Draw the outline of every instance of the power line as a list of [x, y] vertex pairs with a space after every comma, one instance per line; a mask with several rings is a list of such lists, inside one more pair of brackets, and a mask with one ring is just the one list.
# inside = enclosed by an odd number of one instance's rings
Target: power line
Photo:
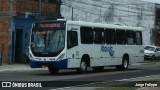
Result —
[[[143, 4], [145, 3], [139, 4], [138, 3], [132, 4], [118, 4], [112, 3], [105, 1], [104, 1], [103, 2], [104, 5], [104, 3], [105, 2], [105, 4], [106, 5], [110, 5], [111, 7], [111, 5], [115, 6], [116, 10], [119, 11], [125, 11], [129, 13], [137, 13], [139, 12], [136, 12], [129, 10], [131, 7], [132, 10], [136, 9], [134, 10], [141, 11], [154, 11], [152, 9], [156, 8], [154, 7], [150, 7], [150, 8], [147, 6], [147, 10], [146, 7], [145, 9], [143, 5], [149, 5], [150, 4]], [[101, 9], [103, 8], [107, 9], [105, 8], [110, 8], [103, 5], [100, 5], [99, 5], [88, 3], [80, 1], [75, 0], [71, 2], [74, 3], [74, 2], [84, 4], [88, 6], [89, 5], [97, 7]], [[121, 8], [123, 8], [121, 7], [128, 8], [128, 12], [127, 10], [119, 9]], [[64, 2], [62, 2], [69, 5], [70, 7], [71, 5], [71, 4]], [[122, 6], [119, 8], [118, 7], [118, 6]], [[141, 13], [142, 12], [139, 13], [140, 15]], [[153, 15], [148, 15], [151, 16]], [[152, 5], [154, 5], [153, 3]], [[153, 16], [155, 16], [154, 14]], [[127, 5], [129, 6], [126, 6]]]
[[[63, 1], [62, 5], [70, 7], [73, 9], [73, 8], [77, 10], [84, 11], [82, 12], [88, 13], [99, 16], [104, 18], [112, 16], [113, 17], [117, 18], [118, 20], [119, 21], [125, 25], [127, 25], [124, 21], [119, 18], [122, 17], [132, 17], [130, 16], [135, 17], [138, 19], [140, 19], [140, 21], [143, 20], [144, 14], [146, 16], [150, 16], [154, 17], [156, 15], [150, 14], [146, 14], [142, 13], [142, 9], [140, 13], [136, 14], [128, 15], [130, 14], [126, 15], [120, 15], [110, 14], [110, 13], [106, 15], [102, 15], [100, 12], [100, 14], [98, 13], [90, 12], [85, 9], [80, 8], [76, 7], [73, 7], [71, 4], [65, 3]], [[122, 10], [120, 11], [127, 12], [136, 13], [134, 12], [125, 10]], [[109, 8], [107, 9], [111, 9], [113, 8]], [[83, 8], [84, 8], [84, 7], [83, 6]], [[72, 11], [72, 13], [73, 13], [73, 12]], [[72, 15], [72, 17], [73, 17], [73, 16]], [[143, 17], [142, 18], [142, 16], [143, 16]]]
[[[139, 15], [148, 16], [154, 16], [156, 15], [148, 14], [138, 13], [133, 11], [121, 10], [116, 8], [116, 10], [130, 13], [136, 13], [138, 14], [130, 15], [118, 15], [119, 16], [124, 17], [135, 16]], [[91, 12], [81, 9], [80, 9], [77, 7], [73, 7], [75, 9], [88, 13], [101, 16], [102, 17], [106, 17], [106, 16], [96, 13]], [[84, 4], [89, 5], [96, 6], [102, 8], [108, 8], [108, 7], [96, 5], [97, 4], [91, 4], [80, 1], [77, 1], [75, 0], [75, 2]], [[105, 5], [112, 5], [110, 4], [115, 5], [137, 5], [137, 4], [116, 4], [112, 3], [108, 4], [110, 3], [105, 1], [105, 3], [108, 3]], [[15, 8], [20, 8], [18, 9], [23, 10], [23, 8], [21, 8], [21, 7], [16, 5], [15, 3], [10, 1], [11, 0], [7, 0], [10, 2], [15, 6], [17, 7]], [[69, 6], [67, 7], [72, 7], [72, 6], [67, 3], [63, 2], [62, 1], [62, 5]], [[118, 16], [116, 15], [112, 15], [115, 17]], [[142, 5], [143, 4], [139, 4], [138, 5]], [[24, 2], [27, 3], [29, 2]], [[83, 6], [83, 8], [84, 8], [84, 7]], [[108, 13], [108, 15], [109, 15], [109, 14]], [[159, 15], [158, 14], [158, 16], [159, 16]]]
[[[125, 4], [124, 3], [118, 3], [117, 5], [116, 3], [112, 3], [107, 1], [100, 2], [102, 3], [102, 5], [92, 4], [90, 3], [83, 2], [78, 0], [75, 0], [71, 3], [76, 2], [76, 3], [81, 3], [81, 4], [84, 4], [88, 6], [88, 5], [91, 5], [91, 6], [96, 6], [96, 7], [107, 8], [107, 7], [104, 7], [109, 5], [115, 5], [115, 6], [138, 6], [139, 5], [139, 6], [149, 5], [149, 4], [145, 4], [146, 3], [138, 4], [138, 3], [135, 3], [135, 4], [132, 3], [133, 4], [125, 3]], [[104, 6], [104, 5], [106, 5]], [[152, 5], [153, 5], [153, 4]]]
[[[137, 6], [137, 4], [128, 4], [131, 5], [131, 6], [128, 6], [124, 8], [130, 8], [132, 6], [132, 9], [136, 9], [136, 10], [139, 9], [139, 10], [143, 10], [146, 11], [150, 9], [145, 9], [145, 8], [141, 7], [146, 4], [142, 4], [142, 5], [140, 4], [139, 5], [141, 5], [141, 6]], [[88, 5], [95, 6], [95, 7], [99, 7], [99, 8], [108, 8], [108, 7], [102, 5], [96, 5], [96, 4], [86, 3], [87, 2], [77, 1], [75, 0], [76, 3], [81, 3], [81, 4], [84, 4], [88, 6]], [[105, 4], [105, 5], [108, 5], [110, 6], [113, 5], [117, 7], [117, 4]], [[124, 7], [125, 5], [120, 4], [122, 9], [122, 7]], [[150, 7], [151, 9], [156, 7]], [[121, 10], [117, 8], [117, 10]], [[66, 2], [63, 2], [63, 3], [66, 3]], [[147, 6], [147, 8], [150, 8]], [[73, 1], [72, 3], [74, 3]], [[147, 3], [146, 5], [148, 5]], [[69, 5], [69, 4], [68, 4]], [[134, 6], [134, 7], [133, 7]]]
[[[117, 16], [125, 17], [134, 16], [134, 17], [139, 15], [144, 16], [156, 16], [152, 14], [144, 14], [140, 12], [141, 13], [129, 15], [119, 15]], [[88, 13], [101, 16], [102, 17], [107, 17], [101, 14], [90, 12], [83, 9], [81, 9], [77, 7], [73, 7], [73, 10], [74, 9], [82, 11]], [[63, 2], [62, 5], [64, 5], [72, 8], [72, 7], [73, 6], [69, 5], [68, 4]], [[134, 12], [125, 10], [121, 10], [122, 11], [127, 12], [136, 13]], [[108, 14], [109, 15], [113, 15], [115, 17], [118, 15]], [[83, 6], [83, 8], [84, 8], [84, 7]]]
[[[102, 3], [106, 5], [112, 5], [110, 4], [117, 5], [124, 5], [122, 6], [127, 5], [143, 5], [141, 6], [145, 5], [149, 5], [146, 3], [147, 4], [143, 3], [139, 3], [141, 4], [137, 3], [133, 4], [134, 3], [112, 3], [105, 0], [104, 0], [99, 3]], [[71, 1], [73, 2], [82, 3], [83, 4], [96, 6], [101, 7], [100, 5], [99, 5], [88, 3], [82, 1], [76, 0]], [[63, 0], [65, 1], [67, 0]], [[69, 2], [70, 2], [70, 1], [69, 0]], [[93, 0], [93, 2], [94, 2], [94, 1]], [[99, 2], [99, 1], [98, 0], [98, 2]]]

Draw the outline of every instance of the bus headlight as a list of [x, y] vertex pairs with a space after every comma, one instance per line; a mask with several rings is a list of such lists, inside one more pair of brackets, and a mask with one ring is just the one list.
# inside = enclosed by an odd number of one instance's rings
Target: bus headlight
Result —
[[65, 53], [64, 53], [62, 54], [61, 54], [59, 58], [58, 57], [57, 61], [63, 60]]

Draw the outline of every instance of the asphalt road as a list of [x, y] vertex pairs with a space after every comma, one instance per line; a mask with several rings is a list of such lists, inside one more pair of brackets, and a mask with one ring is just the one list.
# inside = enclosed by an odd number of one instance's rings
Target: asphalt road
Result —
[[[41, 83], [42, 87], [47, 87], [45, 88], [29, 88], [32, 90], [32, 89], [37, 90], [48, 90], [59, 89], [63, 89], [67, 87], [100, 87], [113, 85], [121, 83], [125, 83], [123, 82], [119, 82], [119, 80], [132, 78], [141, 77], [145, 76], [156, 75], [160, 74], [160, 64], [150, 64], [148, 65], [134, 65], [129, 67], [129, 70], [123, 71], [116, 71], [115, 68], [111, 67], [106, 67], [104, 71], [100, 72], [97, 72], [90, 70], [85, 74], [78, 74], [74, 71], [76, 70], [60, 70], [60, 72], [56, 75], [51, 75], [48, 71], [47, 69], [30, 70], [22, 71], [16, 71], [0, 72], [0, 81], [4, 81], [6, 82], [8, 81], [14, 83], [12, 82], [19, 83]], [[0, 88], [0, 90], [10, 90], [10, 88]], [[19, 90], [23, 90], [20, 88], [16, 88], [16, 90], [21, 89]], [[25, 88], [26, 90], [28, 89], [26, 88]], [[13, 89], [15, 89], [14, 87]]]

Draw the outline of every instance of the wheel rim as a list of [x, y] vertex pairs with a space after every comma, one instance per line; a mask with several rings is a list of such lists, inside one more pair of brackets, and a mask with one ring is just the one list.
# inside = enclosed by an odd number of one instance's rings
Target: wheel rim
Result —
[[126, 60], [124, 60], [123, 63], [124, 68], [127, 68], [128, 66], [128, 61]]
[[86, 64], [87, 63], [83, 62], [81, 64], [81, 69], [84, 70], [86, 69]]

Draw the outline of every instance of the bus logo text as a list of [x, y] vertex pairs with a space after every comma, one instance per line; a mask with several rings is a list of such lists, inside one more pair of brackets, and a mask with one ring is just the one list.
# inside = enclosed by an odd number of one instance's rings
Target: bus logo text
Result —
[[101, 52], [109, 52], [110, 57], [111, 56], [114, 56], [115, 51], [114, 51], [112, 46], [101, 46]]

